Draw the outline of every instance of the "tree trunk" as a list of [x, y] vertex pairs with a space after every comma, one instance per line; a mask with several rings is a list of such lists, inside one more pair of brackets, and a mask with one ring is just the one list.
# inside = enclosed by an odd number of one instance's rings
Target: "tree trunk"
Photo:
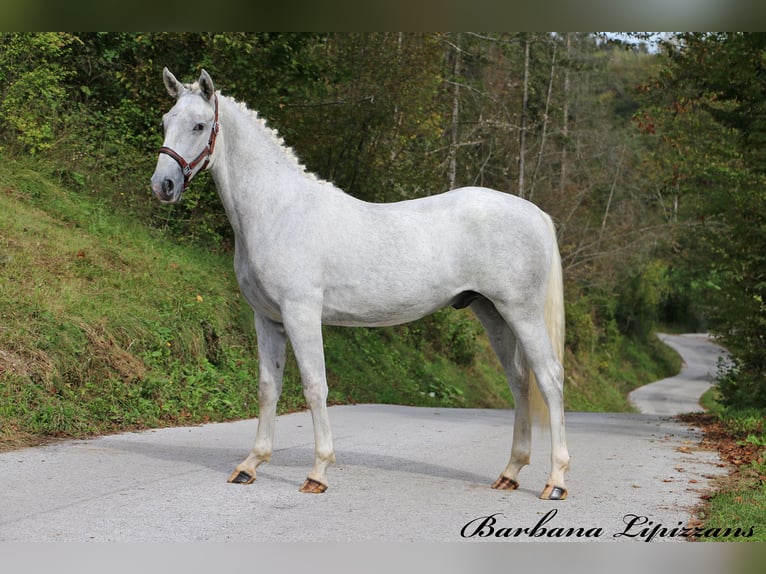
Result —
[[455, 40], [455, 55], [453, 65], [452, 74], [454, 79], [452, 109], [451, 128], [450, 132], [451, 134], [449, 154], [449, 189], [454, 189], [457, 184], [457, 156], [459, 132], [460, 91], [460, 86], [457, 80], [461, 70], [461, 34], [457, 32]]
[[571, 60], [571, 32], [566, 33], [566, 63], [564, 67], [563, 104], [563, 111], [562, 128], [561, 132], [562, 136], [561, 165], [560, 169], [559, 190], [562, 197], [567, 183], [567, 150], [568, 146], [569, 94], [569, 68]]
[[518, 196], [524, 198], [525, 160], [526, 130], [528, 101], [529, 79], [530, 43], [527, 35], [525, 33], [523, 37], [524, 57], [523, 88], [522, 103], [519, 138], [519, 162], [518, 185]]
[[556, 45], [554, 41], [552, 49], [550, 71], [549, 82], [547, 90], [544, 112], [542, 129], [538, 155], [530, 186], [528, 199], [531, 201], [534, 194], [538, 173], [540, 169], [544, 153], [547, 131], [549, 120], [549, 112], [552, 95], [555, 74], [556, 56]]

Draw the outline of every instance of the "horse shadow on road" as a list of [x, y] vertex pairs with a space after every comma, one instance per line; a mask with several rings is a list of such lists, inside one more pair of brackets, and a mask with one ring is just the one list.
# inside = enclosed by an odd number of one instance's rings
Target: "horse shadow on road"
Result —
[[[247, 453], [244, 449], [172, 444], [113, 437], [109, 442], [108, 448], [168, 463], [179, 473], [210, 472], [220, 475], [220, 479], [225, 481], [238, 463]], [[404, 473], [484, 485], [491, 484], [494, 477], [457, 468], [414, 459], [369, 451], [344, 450], [340, 449], [336, 453], [337, 458], [336, 471], [341, 471], [354, 467], [359, 467], [373, 471], [378, 475], [382, 472]], [[272, 460], [259, 468], [257, 476], [276, 481], [294, 483], [299, 487], [305, 478], [302, 473], [283, 473], [281, 469], [303, 468], [309, 471], [313, 458], [313, 445], [308, 444], [274, 450]], [[504, 457], [504, 453], [498, 458], [498, 469]], [[137, 475], [144, 472], [135, 468]]]

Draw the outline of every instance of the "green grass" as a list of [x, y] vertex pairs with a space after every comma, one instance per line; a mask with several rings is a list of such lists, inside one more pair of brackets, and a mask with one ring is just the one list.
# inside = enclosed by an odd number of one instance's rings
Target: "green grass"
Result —
[[568, 353], [566, 364], [568, 365], [565, 387], [565, 405], [568, 410], [583, 411], [618, 412], [629, 412], [633, 410], [627, 399], [627, 394], [632, 390], [643, 385], [675, 374], [680, 371], [682, 360], [678, 354], [655, 338], [647, 342], [638, 342], [625, 338], [618, 338], [610, 344], [601, 346], [597, 351], [587, 353], [582, 352], [576, 357]]
[[249, 374], [255, 364], [250, 352], [254, 338], [248, 331], [249, 314], [240, 300], [227, 257], [172, 243], [156, 231], [116, 214], [97, 199], [66, 192], [33, 170], [20, 167], [0, 175], [0, 361], [2, 437], [15, 431], [32, 435], [85, 435], [112, 430], [253, 414], [254, 385]]
[[746, 533], [753, 525], [752, 536], [745, 537], [732, 535], [713, 538], [701, 538], [701, 540], [742, 541], [766, 541], [766, 427], [763, 423], [766, 419], [766, 412], [756, 409], [735, 409], [722, 406], [717, 395], [717, 391], [714, 387], [703, 396], [702, 405], [717, 417], [721, 422], [729, 441], [753, 453], [747, 463], [737, 466], [725, 479], [719, 480], [716, 491], [698, 511], [699, 518], [703, 521], [705, 530], [725, 532], [727, 528], [734, 529], [739, 527]]
[[[704, 530], [715, 533], [711, 536], [699, 538], [704, 541], [757, 542], [766, 542], [766, 490], [761, 483], [760, 487], [745, 486], [717, 493], [710, 501], [704, 516]], [[739, 527], [740, 535], [734, 534]], [[715, 534], [721, 532], [720, 536]]]
[[[123, 195], [103, 177], [89, 191], [32, 159], [2, 157], [4, 168], [0, 174], [0, 450], [57, 437], [81, 437], [122, 430], [257, 417], [255, 337], [251, 310], [238, 294], [230, 252], [206, 250], [145, 224], [152, 200], [147, 192], [145, 206], [132, 194]], [[499, 366], [477, 321], [469, 312], [448, 309], [410, 325], [379, 329], [324, 328], [330, 404], [375, 402], [429, 406], [472, 407], [510, 407], [514, 404]], [[630, 411], [625, 395], [630, 388], [666, 375], [675, 368], [661, 345], [638, 345], [621, 339], [587, 353], [567, 357], [566, 407], [570, 410]], [[295, 359], [289, 354], [280, 413], [305, 408]]]

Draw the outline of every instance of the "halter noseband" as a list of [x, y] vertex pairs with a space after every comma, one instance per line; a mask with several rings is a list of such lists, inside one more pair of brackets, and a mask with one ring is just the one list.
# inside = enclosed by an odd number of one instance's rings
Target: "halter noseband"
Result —
[[188, 188], [190, 182], [194, 175], [194, 170], [198, 164], [204, 160], [204, 162], [200, 170], [204, 170], [208, 165], [210, 157], [214, 150], [217, 135], [219, 130], [218, 113], [218, 99], [216, 93], [214, 102], [215, 116], [213, 125], [207, 145], [198, 155], [194, 160], [188, 162], [179, 154], [171, 148], [164, 146], [159, 149], [159, 154], [166, 154], [176, 161], [183, 172], [184, 178], [184, 191]]

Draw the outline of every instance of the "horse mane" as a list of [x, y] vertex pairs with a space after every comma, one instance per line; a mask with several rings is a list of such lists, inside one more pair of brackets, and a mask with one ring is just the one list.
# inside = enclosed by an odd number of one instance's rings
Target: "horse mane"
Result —
[[[300, 161], [293, 148], [287, 145], [276, 129], [270, 127], [265, 118], [262, 118], [256, 110], [251, 110], [245, 103], [230, 96], [224, 96], [219, 89], [216, 93], [219, 99], [231, 103], [234, 109], [247, 118], [266, 135], [266, 139], [275, 147], [281, 151], [283, 157], [287, 162], [290, 165], [310, 180], [320, 183], [329, 183], [307, 169]], [[198, 82], [192, 84], [186, 84], [186, 87], [193, 93], [202, 94]]]

